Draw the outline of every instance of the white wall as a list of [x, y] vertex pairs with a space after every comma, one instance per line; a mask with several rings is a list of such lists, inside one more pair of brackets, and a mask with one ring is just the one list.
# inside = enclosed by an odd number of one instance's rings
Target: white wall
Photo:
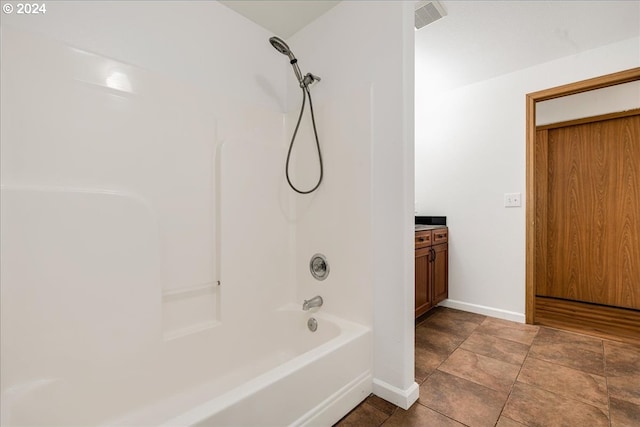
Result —
[[[413, 3], [385, 1], [357, 2], [344, 1], [292, 37], [289, 44], [298, 58], [303, 73], [311, 72], [324, 79], [311, 87], [317, 115], [325, 165], [325, 181], [314, 195], [296, 196], [298, 229], [296, 237], [298, 300], [319, 294], [325, 298], [325, 308], [345, 317], [374, 326], [374, 393], [407, 408], [418, 396], [413, 374], [413, 161]], [[300, 150], [297, 178], [309, 187], [313, 181], [317, 160], [308, 129], [306, 131], [307, 150]], [[309, 257], [317, 252], [327, 254], [331, 267], [330, 277], [324, 282], [315, 282], [308, 272]], [[301, 96], [290, 71], [289, 97], [290, 121], [296, 115]]]
[[[521, 208], [503, 208], [503, 192], [520, 192], [525, 197], [525, 94], [532, 92], [635, 67], [640, 66], [640, 39], [633, 38], [442, 93], [435, 97], [421, 87], [419, 78], [416, 82], [416, 200], [418, 213], [424, 215], [434, 214], [447, 216], [450, 233], [449, 305], [460, 308], [524, 322], [525, 289], [525, 199]], [[423, 68], [429, 65], [420, 61], [420, 52], [416, 52], [416, 75], [420, 75]]]

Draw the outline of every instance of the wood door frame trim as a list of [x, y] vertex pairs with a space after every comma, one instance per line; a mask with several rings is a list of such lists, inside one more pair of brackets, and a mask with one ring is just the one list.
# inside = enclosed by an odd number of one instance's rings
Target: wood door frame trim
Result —
[[627, 70], [581, 81], [526, 94], [526, 224], [526, 268], [525, 283], [526, 287], [525, 298], [525, 313], [526, 323], [533, 324], [535, 320], [536, 285], [535, 280], [535, 251], [537, 231], [535, 216], [536, 208], [535, 175], [536, 160], [535, 151], [536, 121], [536, 103], [543, 101], [639, 80], [640, 80], [640, 67]]
[[623, 118], [640, 115], [640, 108], [618, 112], [603, 114], [604, 115], [593, 116], [577, 119], [543, 125], [537, 126], [536, 131], [545, 130], [551, 130], [569, 126], [580, 125], [609, 120]]

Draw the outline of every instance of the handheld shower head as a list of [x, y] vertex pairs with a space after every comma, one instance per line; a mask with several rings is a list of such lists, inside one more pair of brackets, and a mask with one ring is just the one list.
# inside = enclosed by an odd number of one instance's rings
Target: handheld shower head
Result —
[[297, 79], [301, 86], [302, 87], [307, 87], [304, 85], [309, 84], [304, 82], [304, 79], [297, 63], [297, 60], [291, 51], [288, 45], [281, 39], [279, 37], [273, 36], [269, 40], [272, 46], [279, 52], [289, 57], [289, 59], [292, 66]]
[[[297, 79], [302, 90], [303, 99], [301, 108], [297, 123], [288, 150], [285, 169], [285, 176], [290, 187], [296, 192], [300, 194], [307, 194], [311, 193], [317, 189], [321, 183], [323, 178], [323, 164], [319, 140], [316, 126], [314, 113], [309, 85], [316, 81], [320, 81], [320, 78], [310, 73], [303, 77], [296, 59], [288, 45], [278, 37], [274, 36], [269, 38], [269, 43], [279, 52], [287, 56], [292, 66]], [[320, 175], [317, 182], [314, 187], [309, 190], [304, 191], [299, 189], [292, 183], [289, 173], [289, 163], [294, 142], [299, 129], [304, 110], [306, 99], [308, 97], [315, 140], [318, 153]], [[308, 304], [305, 300], [305, 306]]]
[[286, 43], [281, 39], [278, 37], [274, 36], [269, 39], [269, 41], [273, 47], [281, 53], [290, 57], [294, 57], [290, 49]]

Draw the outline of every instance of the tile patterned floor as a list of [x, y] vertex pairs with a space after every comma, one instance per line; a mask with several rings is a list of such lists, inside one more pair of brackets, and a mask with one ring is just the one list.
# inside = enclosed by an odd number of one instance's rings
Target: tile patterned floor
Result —
[[447, 308], [437, 308], [415, 328], [415, 376], [420, 388], [420, 399], [406, 411], [372, 395], [337, 423], [336, 427], [413, 426], [494, 426], [501, 427], [544, 426], [640, 427], [640, 347], [538, 326], [525, 325]]

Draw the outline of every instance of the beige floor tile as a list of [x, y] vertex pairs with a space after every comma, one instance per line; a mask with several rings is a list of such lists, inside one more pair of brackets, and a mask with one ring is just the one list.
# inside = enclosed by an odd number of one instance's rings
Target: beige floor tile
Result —
[[459, 336], [441, 331], [436, 328], [424, 324], [416, 328], [415, 335], [415, 347], [418, 348], [431, 350], [433, 352], [448, 357], [452, 351], [456, 349], [464, 340], [464, 338]]
[[416, 402], [406, 411], [400, 408], [382, 425], [385, 427], [425, 427], [429, 426], [446, 427], [461, 427], [465, 426]]
[[529, 426], [550, 426], [559, 427], [563, 426], [570, 427], [578, 426], [601, 427], [609, 427], [608, 415], [600, 409], [582, 402], [567, 398], [559, 395], [518, 381], [515, 384], [502, 413], [503, 416]]
[[640, 426], [640, 405], [636, 405], [632, 403], [612, 398], [610, 400], [611, 422], [611, 427], [636, 427]]
[[583, 402], [597, 407], [606, 412], [608, 408], [607, 383], [605, 377], [592, 374], [530, 357], [528, 357], [525, 362], [518, 376], [518, 381], [573, 399], [579, 400]]
[[374, 406], [371, 405], [365, 401], [358, 406], [336, 424], [334, 425], [337, 427], [380, 427], [390, 416]]
[[515, 365], [485, 356], [459, 348], [438, 368], [439, 370], [468, 380], [504, 394], [505, 400], [520, 370], [520, 365]]
[[604, 352], [602, 340], [577, 334], [555, 330], [547, 328], [541, 328], [540, 332], [534, 341], [529, 352], [529, 356], [568, 367], [603, 376], [604, 374]]
[[517, 342], [528, 345], [532, 343], [539, 329], [538, 326], [522, 324], [505, 320], [487, 317], [479, 327], [474, 331], [481, 333]]
[[504, 394], [475, 383], [441, 371], [437, 370], [420, 386], [420, 394], [419, 403], [448, 417], [469, 426], [488, 427], [495, 426], [505, 401]]
[[627, 344], [604, 340], [604, 352], [606, 363], [606, 367], [605, 372], [607, 376], [640, 376], [640, 347]]
[[481, 324], [487, 317], [487, 316], [470, 312], [444, 307], [438, 307], [438, 313], [449, 316], [456, 319], [474, 323]]
[[517, 364], [522, 364], [529, 350], [528, 345], [480, 333], [474, 331], [459, 347], [473, 352], [479, 354], [490, 357], [510, 363]]
[[383, 412], [388, 415], [391, 415], [398, 407], [394, 404], [387, 401], [375, 395], [371, 394], [364, 402], [368, 404]]
[[496, 427], [523, 427], [524, 425], [508, 418], [501, 416], [496, 425]]
[[640, 406], [640, 375], [636, 376], [614, 377], [607, 377], [607, 382], [609, 394], [611, 397], [629, 402]]
[[546, 342], [555, 343], [563, 343], [572, 345], [573, 347], [577, 349], [599, 353], [603, 352], [603, 340], [599, 338], [572, 332], [555, 329], [547, 327], [541, 327], [539, 332], [535, 339], [536, 343]]
[[447, 359], [447, 355], [440, 353], [428, 348], [420, 348], [416, 347], [415, 352], [415, 369], [414, 374], [416, 382], [420, 384], [436, 369]]
[[461, 316], [458, 312], [442, 311], [427, 319], [423, 325], [450, 334], [458, 336], [465, 339], [475, 330], [482, 321], [483, 316], [479, 316], [482, 318], [470, 318], [467, 316]]

